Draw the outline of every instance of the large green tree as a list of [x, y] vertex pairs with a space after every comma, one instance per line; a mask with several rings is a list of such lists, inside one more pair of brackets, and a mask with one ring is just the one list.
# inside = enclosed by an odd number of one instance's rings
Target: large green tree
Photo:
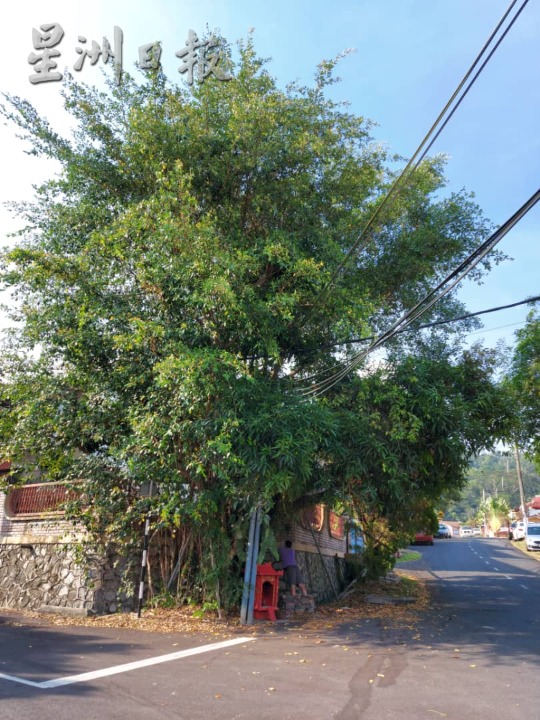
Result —
[[[139, 82], [127, 76], [103, 92], [67, 79], [64, 89], [65, 106], [77, 125], [72, 137], [61, 137], [26, 100], [9, 96], [2, 112], [28, 139], [32, 154], [59, 162], [61, 173], [38, 188], [34, 199], [17, 207], [26, 224], [18, 244], [2, 254], [1, 281], [14, 293], [20, 325], [3, 349], [0, 373], [11, 404], [1, 415], [2, 453], [20, 465], [30, 456], [47, 479], [86, 479], [85, 503], [70, 509], [95, 537], [128, 545], [136, 540], [134, 530], [151, 503], [136, 492], [150, 477], [160, 490], [152, 500], [156, 530], [174, 538], [171, 558], [184, 552], [186, 573], [203, 596], [233, 602], [238, 583], [229, 586], [230, 568], [241, 562], [247, 515], [256, 502], [270, 510], [278, 499], [289, 505], [319, 486], [337, 498], [372, 495], [378, 508], [407, 507], [407, 483], [421, 507], [435, 500], [446, 482], [459, 482], [465, 449], [479, 437], [465, 419], [474, 402], [463, 385], [443, 428], [444, 388], [455, 381], [438, 375], [437, 365], [403, 360], [403, 347], [387, 376], [365, 374], [336, 387], [331, 397], [306, 401], [296, 389], [312, 375], [346, 364], [356, 337], [385, 327], [479, 243], [490, 230], [478, 208], [464, 191], [443, 198], [443, 161], [427, 159], [405, 183], [397, 201], [383, 215], [359, 255], [324, 296], [320, 294], [394, 178], [388, 154], [370, 139], [370, 122], [347, 111], [327, 97], [335, 62], [321, 63], [313, 86], [279, 88], [249, 42], [240, 44], [237, 61], [224, 49], [224, 60], [235, 79], [225, 84], [212, 77], [194, 88], [172, 86], [159, 70]], [[357, 480], [369, 471], [370, 494], [350, 485], [353, 466]], [[449, 374], [464, 372], [467, 362], [446, 357], [443, 363]], [[432, 316], [443, 317], [458, 306], [454, 298], [434, 308]], [[430, 403], [437, 405], [437, 426], [432, 437], [428, 432]], [[370, 446], [372, 465], [360, 463], [363, 442]], [[468, 370], [483, 373], [482, 361], [477, 358]], [[456, 449], [455, 469], [447, 464]]]
[[[447, 517], [464, 522], [471, 521], [483, 499], [490, 496], [506, 498], [511, 508], [517, 508], [521, 504], [515, 455], [511, 448], [497, 453], [483, 453], [471, 459], [470, 465], [467, 473], [467, 482], [459, 498], [454, 499], [445, 506]], [[533, 463], [529, 461], [520, 453], [525, 499], [529, 500], [536, 495], [540, 494], [540, 477], [535, 470]], [[515, 402], [515, 398], [509, 397], [505, 402], [510, 406]]]
[[339, 450], [334, 448], [334, 477], [331, 481], [331, 495], [339, 488], [344, 506], [360, 519], [366, 533], [367, 559], [378, 570], [378, 564], [390, 564], [397, 549], [409, 542], [415, 530], [435, 528], [439, 524], [434, 511], [442, 507], [465, 486], [470, 458], [504, 432], [507, 415], [507, 396], [503, 389], [492, 382], [497, 363], [497, 353], [474, 347], [455, 357], [432, 358], [413, 354], [399, 361], [387, 361], [383, 368], [343, 384], [332, 400], [334, 411], [340, 418]]
[[514, 423], [510, 433], [511, 439], [527, 452], [528, 456], [532, 459], [538, 471], [540, 471], [540, 314], [539, 310], [533, 310], [529, 315], [525, 327], [516, 332], [517, 341], [513, 354], [512, 362], [506, 378], [506, 383], [512, 395], [511, 401], [514, 409]]

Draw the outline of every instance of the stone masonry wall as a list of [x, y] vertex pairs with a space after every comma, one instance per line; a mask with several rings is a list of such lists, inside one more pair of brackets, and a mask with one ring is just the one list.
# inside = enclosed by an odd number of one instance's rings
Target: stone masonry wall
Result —
[[317, 603], [331, 601], [343, 590], [346, 584], [345, 575], [345, 562], [343, 558], [325, 555], [321, 556], [317, 553], [297, 551], [296, 556], [298, 566], [304, 578], [308, 593], [315, 595]]
[[92, 553], [91, 549], [86, 548], [84, 561], [80, 561], [72, 543], [77, 536], [76, 529], [62, 517], [43, 519], [12, 518], [7, 514], [5, 493], [0, 492], [0, 607], [36, 610], [40, 608], [63, 609], [74, 612], [102, 614], [134, 609], [135, 579], [131, 582], [132, 590], [126, 594], [121, 587], [121, 576], [124, 563], [116, 557]]
[[43, 607], [68, 609], [89, 613], [110, 613], [119, 610], [129, 610], [133, 608], [134, 597], [121, 592], [119, 573], [114, 567], [111, 559], [100, 557], [92, 557], [84, 567], [79, 563], [72, 548], [65, 544], [4, 544], [0, 545], [0, 607], [38, 610]]

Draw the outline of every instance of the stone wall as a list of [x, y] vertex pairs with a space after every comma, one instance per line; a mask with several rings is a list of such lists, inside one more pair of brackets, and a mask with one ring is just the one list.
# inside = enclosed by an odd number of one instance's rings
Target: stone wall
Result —
[[114, 559], [101, 556], [89, 556], [82, 566], [70, 545], [58, 543], [41, 544], [37, 542], [32, 544], [0, 544], [0, 607], [36, 610], [42, 608], [71, 610], [89, 614], [114, 612], [118, 610], [132, 610], [134, 605], [134, 596], [122, 592], [120, 588], [120, 571], [115, 566]]
[[0, 491], [0, 607], [34, 610], [42, 609], [61, 610], [92, 614], [112, 613], [121, 610], [130, 610], [134, 609], [135, 579], [131, 582], [130, 592], [126, 593], [121, 589], [121, 577], [125, 562], [101, 552], [97, 554], [89, 547], [85, 548], [84, 559], [76, 553], [75, 544], [85, 539], [81, 532], [76, 534], [74, 526], [62, 517], [40, 519], [10, 516], [7, 511], [5, 494]]
[[308, 592], [316, 597], [317, 603], [332, 601], [347, 585], [345, 560], [336, 556], [322, 555], [313, 552], [297, 551], [296, 556], [298, 566], [303, 576]]
[[[290, 517], [283, 515], [278, 515], [274, 520], [273, 525], [277, 546], [281, 547], [287, 539], [292, 541], [298, 566], [302, 573], [308, 592], [314, 595], [317, 603], [332, 601], [348, 584], [352, 578], [347, 578], [347, 568], [345, 558], [348, 546], [347, 532], [343, 531], [343, 536], [339, 538], [332, 536], [329, 520], [329, 510], [323, 506], [316, 506], [324, 510], [321, 526], [317, 529], [304, 527], [296, 516]], [[268, 558], [272, 563], [275, 558]]]
[[298, 593], [294, 596], [287, 592], [280, 594], [277, 616], [279, 620], [288, 620], [295, 619], [295, 616], [307, 613], [313, 613], [315, 610], [315, 602], [314, 597], [310, 595], [304, 596], [302, 594]]

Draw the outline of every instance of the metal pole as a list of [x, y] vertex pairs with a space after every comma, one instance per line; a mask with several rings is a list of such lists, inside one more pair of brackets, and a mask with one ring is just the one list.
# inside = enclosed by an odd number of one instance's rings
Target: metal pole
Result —
[[252, 556], [253, 550], [255, 529], [256, 511], [254, 510], [251, 515], [250, 520], [246, 557], [246, 561], [244, 575], [244, 582], [240, 618], [240, 623], [243, 625], [247, 624], [249, 598], [252, 581], [251, 575], [252, 569]]
[[247, 611], [247, 624], [253, 624], [256, 582], [257, 564], [259, 550], [261, 519], [261, 508], [258, 504], [255, 514], [255, 522], [253, 546], [253, 550], [251, 560], [252, 564], [251, 575], [251, 581], [249, 589], [249, 593]]
[[516, 467], [517, 471], [518, 483], [520, 495], [520, 499], [524, 522], [527, 523], [524, 489], [523, 483], [522, 472], [519, 454], [519, 450], [517, 442], [516, 442], [514, 447], [516, 460]]
[[[151, 509], [149, 509], [145, 522], [143, 549], [141, 565], [139, 588], [138, 602], [137, 617], [140, 618], [143, 604], [144, 591], [147, 566], [149, 539], [150, 525]], [[149, 490], [150, 501], [153, 493], [153, 482], [151, 479]]]

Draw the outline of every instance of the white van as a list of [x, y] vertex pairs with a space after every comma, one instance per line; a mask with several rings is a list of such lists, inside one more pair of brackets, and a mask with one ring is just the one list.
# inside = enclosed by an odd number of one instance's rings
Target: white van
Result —
[[528, 551], [536, 550], [540, 550], [540, 524], [534, 524], [528, 523], [525, 536], [526, 547]]

